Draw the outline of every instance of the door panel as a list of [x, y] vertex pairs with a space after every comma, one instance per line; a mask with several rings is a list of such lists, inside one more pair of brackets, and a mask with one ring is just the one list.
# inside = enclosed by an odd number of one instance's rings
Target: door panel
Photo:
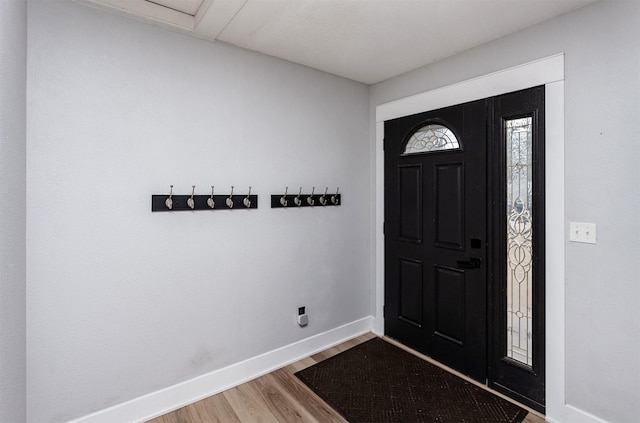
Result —
[[[471, 238], [486, 240], [486, 181], [486, 100], [474, 102], [385, 122], [385, 209], [386, 259], [385, 330], [386, 334], [483, 382], [486, 378], [486, 272], [482, 267], [465, 268], [458, 263], [469, 261], [472, 255], [481, 263], [487, 262], [484, 248], [471, 249]], [[413, 152], [424, 146], [433, 149], [417, 154], [406, 154], [405, 146], [410, 141]], [[417, 143], [413, 133], [431, 125], [437, 130], [426, 129]]]
[[424, 308], [422, 292], [423, 270], [423, 263], [417, 260], [413, 260], [400, 258], [399, 293], [399, 313], [398, 318], [417, 327], [421, 327], [423, 323], [423, 312]]
[[439, 164], [435, 166], [435, 189], [436, 199], [435, 203], [436, 207], [435, 224], [435, 240], [436, 246], [446, 248], [452, 248], [460, 250], [464, 250], [464, 186], [463, 163], [455, 163], [453, 164]]
[[422, 242], [422, 166], [418, 165], [399, 166], [399, 185], [401, 189], [400, 193], [399, 210], [400, 239], [409, 242]]
[[464, 317], [465, 301], [465, 284], [464, 271], [436, 266], [435, 287], [436, 294], [435, 317], [435, 335], [455, 343], [461, 346], [464, 346], [464, 333], [465, 321]]

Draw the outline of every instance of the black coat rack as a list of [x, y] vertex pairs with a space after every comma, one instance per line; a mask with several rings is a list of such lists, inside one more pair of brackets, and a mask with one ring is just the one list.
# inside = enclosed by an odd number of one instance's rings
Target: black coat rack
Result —
[[289, 195], [287, 186], [283, 195], [271, 195], [271, 208], [287, 208], [310, 207], [339, 206], [341, 203], [341, 194], [339, 194], [339, 188], [337, 189], [335, 194], [327, 194], [328, 188], [326, 189], [324, 194], [315, 194], [315, 186], [313, 189], [311, 194], [303, 194], [301, 186], [298, 195]]
[[203, 210], [227, 210], [258, 209], [258, 195], [251, 195], [251, 186], [247, 195], [233, 195], [234, 186], [231, 187], [231, 193], [228, 195], [214, 195], [214, 187], [212, 186], [212, 191], [211, 195], [195, 195], [195, 186], [192, 186], [192, 195], [173, 195], [173, 184], [171, 187], [169, 195], [152, 195], [152, 212], [192, 211]]

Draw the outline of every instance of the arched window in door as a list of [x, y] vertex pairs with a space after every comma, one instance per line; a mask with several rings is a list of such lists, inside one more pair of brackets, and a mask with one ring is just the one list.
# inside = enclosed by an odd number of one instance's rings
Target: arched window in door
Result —
[[421, 127], [414, 132], [406, 144], [402, 155], [418, 154], [448, 150], [460, 150], [460, 144], [454, 133], [448, 128], [440, 124], [428, 124]]

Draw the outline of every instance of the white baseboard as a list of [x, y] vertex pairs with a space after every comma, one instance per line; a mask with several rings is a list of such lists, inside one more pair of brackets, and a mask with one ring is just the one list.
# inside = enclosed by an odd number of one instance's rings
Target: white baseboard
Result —
[[331, 330], [212, 372], [143, 396], [76, 419], [69, 423], [101, 423], [124, 422], [141, 422], [162, 415], [189, 404], [238, 385], [353, 338], [371, 331], [374, 321], [372, 317], [366, 317]]
[[546, 416], [547, 421], [553, 423], [609, 423], [609, 422], [591, 414], [573, 406], [566, 404], [561, 408], [562, 416]]

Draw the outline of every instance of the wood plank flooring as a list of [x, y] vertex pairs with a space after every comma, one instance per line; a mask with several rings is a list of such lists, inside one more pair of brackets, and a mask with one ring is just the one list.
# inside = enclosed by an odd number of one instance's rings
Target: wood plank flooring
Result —
[[[247, 423], [287, 423], [291, 422], [320, 423], [345, 423], [346, 421], [320, 398], [295, 377], [294, 373], [368, 340], [375, 337], [373, 333], [368, 333], [258, 378], [218, 394], [181, 408], [172, 412], [148, 421], [147, 423], [232, 423], [236, 422]], [[541, 423], [545, 421], [543, 416], [531, 410], [523, 423]], [[432, 360], [401, 345], [391, 341], [395, 344], [418, 356], [431, 362]], [[474, 384], [478, 383], [465, 378]]]

